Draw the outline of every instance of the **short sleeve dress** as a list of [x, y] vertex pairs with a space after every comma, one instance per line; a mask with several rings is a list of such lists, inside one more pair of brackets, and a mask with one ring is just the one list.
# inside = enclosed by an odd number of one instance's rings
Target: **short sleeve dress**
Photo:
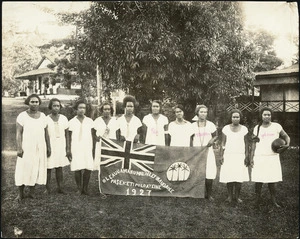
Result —
[[18, 157], [17, 159], [15, 173], [15, 185], [20, 186], [24, 185], [27, 186], [33, 186], [36, 184], [45, 185], [47, 178], [47, 156], [46, 152], [45, 129], [47, 126], [47, 122], [45, 114], [41, 112], [40, 117], [36, 119], [29, 116], [27, 112], [25, 111], [19, 114], [16, 121], [23, 127], [22, 142], [23, 156], [22, 158]]
[[146, 144], [161, 145], [165, 145], [165, 133], [164, 126], [167, 125], [168, 125], [168, 118], [165, 116], [161, 114], [159, 114], [159, 116], [157, 120], [154, 119], [152, 115], [153, 114], [148, 114], [143, 118], [143, 122], [147, 127], [147, 132], [145, 142]]
[[245, 126], [241, 125], [241, 129], [237, 132], [233, 132], [230, 127], [230, 125], [226, 125], [221, 131], [226, 135], [226, 141], [224, 153], [224, 161], [221, 166], [220, 173], [220, 182], [224, 183], [233, 182], [238, 182], [249, 181], [249, 177], [248, 168], [244, 165], [245, 155], [245, 144], [244, 137], [248, 134], [248, 130]]
[[193, 133], [192, 130], [192, 125], [189, 121], [185, 121], [185, 124], [179, 124], [175, 122], [177, 121], [174, 121], [169, 124], [168, 131], [171, 137], [170, 147], [171, 146], [177, 146], [186, 147], [190, 147], [190, 138]]
[[[256, 148], [254, 154], [254, 159], [253, 157], [254, 164], [252, 170], [251, 179], [255, 182], [268, 183], [272, 183], [282, 181], [282, 172], [279, 154], [272, 151], [271, 145], [274, 140], [279, 137], [282, 127], [279, 123], [271, 122], [271, 124], [267, 127], [260, 126], [259, 135], [260, 142], [256, 143]], [[255, 127], [253, 132], [257, 132], [258, 126]]]
[[[212, 139], [212, 135], [217, 129], [215, 125], [215, 124], [210, 121], [206, 120], [206, 124], [205, 127], [198, 127], [198, 121], [192, 123], [192, 131], [194, 135], [193, 144], [194, 147], [201, 146], [206, 146], [211, 139]], [[206, 167], [206, 178], [209, 179], [215, 179], [217, 171], [215, 155], [212, 146], [210, 146], [208, 151]]]
[[69, 121], [69, 129], [72, 133], [71, 142], [71, 150], [72, 156], [71, 167], [71, 171], [75, 171], [85, 169], [89, 170], [93, 170], [94, 164], [93, 160], [92, 147], [93, 149], [92, 133], [91, 131], [94, 127], [94, 121], [90, 118], [85, 116], [82, 122], [78, 121], [77, 115]]
[[51, 155], [47, 160], [47, 168], [50, 169], [61, 167], [64, 167], [70, 164], [69, 161], [66, 156], [66, 145], [65, 130], [68, 129], [68, 120], [64, 115], [60, 114], [57, 122], [54, 122], [52, 118], [48, 115], [47, 118], [48, 129], [50, 141], [51, 149]]
[[139, 118], [134, 115], [132, 117], [129, 123], [128, 124], [124, 115], [123, 115], [117, 119], [118, 123], [117, 122], [118, 127], [116, 128], [120, 129], [121, 133], [121, 136], [124, 136], [127, 141], [133, 141], [135, 137], [137, 134], [137, 129], [142, 126], [142, 124]]
[[[104, 134], [107, 127], [109, 130], [109, 134], [105, 137], [112, 139], [116, 139], [116, 130], [118, 129], [117, 120], [115, 117], [112, 117], [107, 125], [106, 124], [102, 117], [98, 117], [94, 122], [94, 129], [96, 130], [96, 134], [99, 138], [99, 136], [104, 137]], [[94, 166], [94, 170], [99, 170], [101, 154], [101, 138], [100, 141], [96, 143], [95, 154]]]

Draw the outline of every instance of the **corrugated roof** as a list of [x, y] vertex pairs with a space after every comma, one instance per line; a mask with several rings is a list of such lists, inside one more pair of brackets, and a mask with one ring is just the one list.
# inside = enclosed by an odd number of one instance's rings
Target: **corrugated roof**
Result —
[[30, 71], [26, 72], [20, 75], [15, 77], [17, 79], [27, 79], [32, 76], [38, 75], [49, 74], [56, 74], [56, 72], [48, 68], [39, 68], [41, 69], [37, 69]]
[[295, 64], [291, 66], [283, 69], [278, 70], [278, 69], [273, 70], [269, 71], [259, 72], [255, 73], [256, 76], [275, 75], [295, 73], [299, 73], [299, 65], [297, 64]]

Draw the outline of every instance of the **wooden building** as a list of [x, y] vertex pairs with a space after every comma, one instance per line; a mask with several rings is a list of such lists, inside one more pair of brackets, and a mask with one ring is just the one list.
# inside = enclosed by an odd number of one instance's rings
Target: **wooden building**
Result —
[[260, 72], [256, 74], [256, 78], [254, 84], [254, 86], [259, 88], [260, 94], [259, 108], [266, 106], [270, 107], [273, 111], [274, 115], [273, 119], [281, 124], [292, 138], [299, 140], [299, 64], [295, 64], [290, 67], [278, 70], [273, 70], [264, 72]]
[[24, 94], [29, 95], [33, 93], [40, 94], [56, 94], [57, 89], [58, 85], [55, 87], [56, 84], [55, 79], [51, 78], [57, 73], [54, 70], [55, 65], [54, 60], [50, 56], [46, 55], [44, 55], [41, 60], [33, 70], [24, 73], [14, 78], [19, 79], [22, 81], [21, 88], [21, 92]]

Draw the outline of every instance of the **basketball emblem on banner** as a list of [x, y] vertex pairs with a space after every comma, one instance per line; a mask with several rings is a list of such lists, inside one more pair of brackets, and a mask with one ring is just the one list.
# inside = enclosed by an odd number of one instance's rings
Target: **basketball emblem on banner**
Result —
[[188, 165], [186, 163], [182, 162], [175, 162], [169, 167], [166, 173], [167, 175], [167, 179], [170, 181], [186, 181], [189, 177], [190, 173], [190, 169]]

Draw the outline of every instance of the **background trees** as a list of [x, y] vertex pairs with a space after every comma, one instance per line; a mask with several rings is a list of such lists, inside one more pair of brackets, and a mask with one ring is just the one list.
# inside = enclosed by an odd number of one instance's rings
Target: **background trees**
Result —
[[245, 30], [246, 38], [250, 48], [251, 48], [252, 53], [254, 61], [253, 60], [252, 67], [254, 72], [257, 72], [273, 70], [277, 67], [281, 65], [283, 62], [281, 59], [276, 56], [276, 53], [274, 48], [274, 44], [275, 36], [269, 32], [265, 30], [261, 29], [257, 29], [253, 28], [254, 29], [249, 29]]
[[71, 38], [58, 40], [54, 40], [47, 44], [45, 44], [40, 47], [41, 53], [50, 53], [55, 59], [55, 68], [56, 74], [54, 78], [58, 76], [61, 80], [61, 84], [70, 90], [72, 84], [76, 83], [81, 85], [81, 89], [79, 94], [84, 97], [95, 96], [96, 80], [95, 82], [96, 74], [96, 63], [88, 60], [85, 57], [82, 53], [83, 52], [75, 37]]
[[[76, 34], [67, 39], [51, 42], [26, 54], [26, 64], [36, 64], [37, 60], [27, 58], [34, 52], [48, 53], [52, 52], [56, 54], [57, 74], [64, 76], [63, 84], [68, 87], [74, 82], [80, 83], [82, 87], [81, 95], [97, 95], [93, 88], [96, 84], [96, 65], [100, 65], [100, 71], [104, 84], [104, 90], [108, 96], [113, 89], [123, 89], [136, 96], [142, 104], [147, 103], [149, 99], [159, 98], [184, 103], [188, 112], [192, 113], [196, 103], [203, 103], [208, 105], [225, 104], [246, 93], [254, 78], [253, 71], [271, 69], [281, 64], [272, 48], [274, 37], [265, 32], [250, 31], [243, 29], [243, 20], [240, 5], [236, 2], [137, 2], [93, 2], [89, 9], [79, 13], [57, 14], [62, 24], [71, 24], [76, 26]], [[21, 73], [32, 69], [28, 65]], [[13, 54], [3, 54], [7, 59]], [[15, 65], [15, 61], [11, 61], [7, 65]], [[12, 51], [16, 52], [16, 48], [12, 46]]]
[[39, 49], [34, 45], [30, 44], [31, 41], [40, 42], [41, 38], [37, 32], [29, 36], [26, 33], [18, 31], [17, 27], [13, 24], [10, 24], [2, 28], [2, 94], [6, 91], [13, 95], [18, 92], [21, 81], [14, 78], [14, 76], [25, 72], [33, 69], [40, 59]]
[[[135, 95], [140, 102], [146, 102], [150, 99], [168, 97], [185, 104], [187, 111], [192, 112], [197, 103], [211, 104], [217, 102], [227, 102], [245, 92], [251, 83], [251, 73], [248, 56], [252, 57], [245, 43], [243, 32], [241, 10], [238, 3], [234, 2], [94, 2], [88, 10], [76, 16], [76, 21], [80, 23], [81, 28], [78, 32], [79, 45], [86, 59], [99, 64], [103, 78], [110, 89], [120, 88], [129, 90], [131, 94]], [[64, 15], [60, 17], [64, 21], [72, 19], [75, 21], [75, 15], [68, 18]]]

